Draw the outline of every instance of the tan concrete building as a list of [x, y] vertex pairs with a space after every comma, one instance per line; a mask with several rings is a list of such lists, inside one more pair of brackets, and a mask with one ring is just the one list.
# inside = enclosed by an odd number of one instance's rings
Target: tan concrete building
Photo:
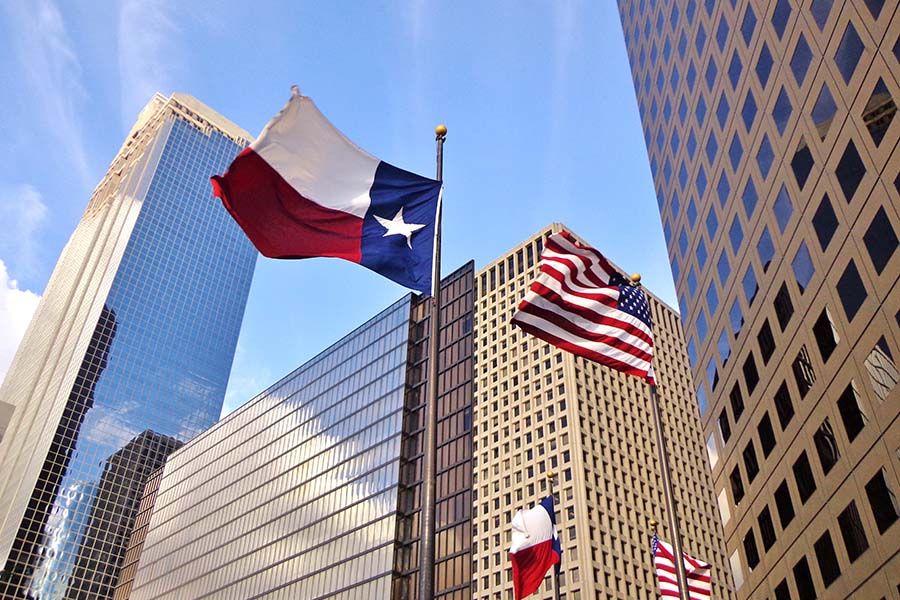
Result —
[[[665, 521], [663, 493], [649, 402], [649, 386], [641, 379], [625, 375], [560, 350], [509, 325], [510, 318], [535, 277], [544, 239], [563, 227], [554, 223], [476, 273], [475, 346], [473, 561], [473, 599], [513, 599], [508, 551], [511, 519], [516, 510], [531, 506], [547, 493], [547, 471], [558, 473], [557, 523], [563, 549], [561, 597], [569, 600], [658, 598], [650, 546], [652, 518]], [[674, 477], [686, 551], [713, 564], [713, 598], [733, 598], [724, 545], [681, 326], [677, 313], [649, 293], [656, 345], [656, 367], [671, 464], [678, 466]], [[549, 577], [537, 598], [553, 598]], [[664, 525], [659, 535], [672, 539]]]
[[896, 358], [900, 348], [900, 242], [900, 126], [895, 118], [900, 85], [900, 10], [896, 1], [769, 0], [765, 1], [619, 0], [619, 8], [682, 316], [727, 547], [739, 598], [807, 599], [816, 598], [900, 598], [900, 452], [900, 396]]

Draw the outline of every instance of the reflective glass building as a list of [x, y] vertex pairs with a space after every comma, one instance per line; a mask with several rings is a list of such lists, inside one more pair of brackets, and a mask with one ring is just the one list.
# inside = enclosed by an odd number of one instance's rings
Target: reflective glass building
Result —
[[896, 119], [900, 87], [900, 4], [895, 0], [619, 0], [618, 4], [688, 348], [728, 556], [739, 598], [897, 598], [900, 587], [900, 461], [900, 369], [900, 119]]
[[[274, 598], [415, 599], [417, 586], [422, 460], [422, 434], [427, 370], [429, 305], [426, 298], [407, 295], [172, 454], [161, 473], [148, 484], [116, 598], [149, 599], [220, 598]], [[473, 272], [471, 263], [444, 279], [440, 362], [438, 449], [436, 597], [448, 600], [469, 599], [471, 552], [471, 407]]]
[[207, 177], [222, 172], [251, 136], [189, 95], [174, 94], [170, 99], [157, 94], [144, 109], [92, 197], [83, 217], [64, 249], [0, 390], [0, 402], [15, 407], [0, 446], [0, 596], [7, 598], [110, 598], [147, 473], [160, 466], [169, 452], [214, 423], [219, 416], [257, 253], [212, 194]]

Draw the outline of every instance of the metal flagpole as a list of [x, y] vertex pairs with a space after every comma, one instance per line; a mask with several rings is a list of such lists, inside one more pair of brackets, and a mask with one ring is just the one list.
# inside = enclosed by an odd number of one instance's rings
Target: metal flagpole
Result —
[[[561, 565], [562, 564], [558, 563], [554, 566], [554, 600], [560, 600], [560, 591], [559, 576]], [[547, 475], [549, 486], [549, 495], [553, 500], [554, 512], [553, 519], [556, 523], [556, 504], [554, 494], [554, 487], [555, 473], [551, 471]], [[557, 527], [557, 536], [558, 534], [559, 527]]]
[[670, 532], [675, 560], [676, 574], [681, 600], [690, 600], [684, 563], [682, 547], [674, 496], [670, 475], [668, 458], [658, 402], [657, 387], [655, 383], [650, 385], [651, 402], [662, 476], [666, 509], [668, 515]]
[[[439, 366], [438, 361], [440, 341], [440, 276], [442, 197], [439, 197], [436, 215], [432, 279], [432, 293], [430, 318], [428, 387], [425, 411], [423, 483], [422, 506], [420, 530], [421, 534], [420, 551], [419, 600], [434, 600], [434, 585], [436, 478], [436, 445], [438, 388]], [[447, 131], [445, 125], [439, 125], [435, 128], [436, 150], [436, 179], [442, 182], [443, 158], [443, 146]]]

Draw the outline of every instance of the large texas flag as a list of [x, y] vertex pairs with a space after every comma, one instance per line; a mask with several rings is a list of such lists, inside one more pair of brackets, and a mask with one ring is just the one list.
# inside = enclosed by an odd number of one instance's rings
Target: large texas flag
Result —
[[214, 192], [259, 251], [267, 257], [282, 258], [337, 257], [358, 263], [400, 284], [424, 293], [430, 292], [436, 220], [442, 183], [403, 170], [379, 160], [353, 144], [322, 115], [310, 98], [295, 93], [281, 112], [268, 123], [258, 138], [235, 159], [225, 174], [211, 178]]
[[532, 509], [525, 511], [519, 509], [512, 521], [512, 540], [510, 550], [515, 600], [521, 600], [535, 592], [540, 586], [550, 568], [561, 561], [561, 547], [555, 524], [555, 512], [552, 496], [548, 496]]

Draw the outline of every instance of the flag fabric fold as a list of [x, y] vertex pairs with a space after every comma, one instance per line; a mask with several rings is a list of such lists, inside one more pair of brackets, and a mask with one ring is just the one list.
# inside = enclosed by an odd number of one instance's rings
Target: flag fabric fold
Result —
[[640, 288], [632, 285], [596, 249], [578, 243], [570, 233], [564, 231], [552, 235], [546, 240], [540, 261], [540, 271], [512, 319], [512, 323], [528, 333], [570, 352], [620, 371], [642, 377], [654, 382], [651, 363], [653, 352], [652, 321], [646, 296]]
[[310, 98], [295, 93], [279, 114], [268, 123], [258, 138], [234, 160], [225, 174], [211, 178], [214, 193], [262, 254], [274, 258], [337, 257], [360, 264], [404, 286], [425, 293], [430, 292], [436, 221], [442, 183], [392, 166], [363, 151], [349, 140], [322, 115]]
[[[672, 546], [654, 535], [652, 548], [654, 563], [660, 590], [661, 597], [679, 599], [680, 597]], [[690, 600], [710, 600], [712, 586], [710, 573], [711, 565], [691, 557], [686, 553], [682, 552]]]
[[509, 552], [511, 560], [515, 600], [521, 600], [538, 590], [551, 566], [561, 563], [561, 547], [556, 528], [553, 498], [548, 496], [532, 509], [518, 511], [512, 521], [512, 540]]

